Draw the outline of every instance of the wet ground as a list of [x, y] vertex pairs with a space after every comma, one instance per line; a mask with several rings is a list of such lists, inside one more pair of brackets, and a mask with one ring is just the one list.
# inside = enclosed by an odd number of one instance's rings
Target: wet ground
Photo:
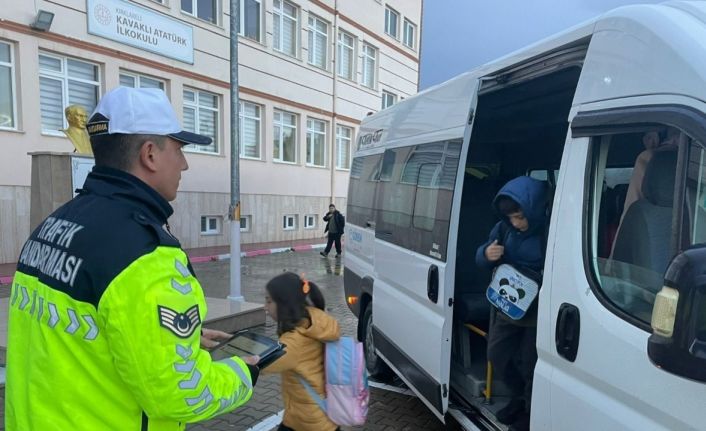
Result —
[[[264, 286], [269, 279], [284, 271], [291, 271], [304, 276], [318, 285], [326, 298], [327, 310], [339, 320], [343, 335], [355, 335], [357, 320], [344, 303], [343, 282], [343, 266], [340, 259], [321, 257], [317, 251], [279, 253], [242, 259], [242, 294], [247, 302], [264, 303]], [[455, 423], [443, 424], [431, 413], [425, 405], [398, 382], [393, 382], [392, 386], [385, 389], [374, 386], [379, 386], [372, 382], [369, 417], [366, 425], [357, 429], [376, 431], [386, 430], [417, 431], [456, 430], [461, 429]], [[203, 423], [188, 425], [187, 431], [264, 431], [276, 429], [283, 406], [280, 391], [280, 379], [278, 375], [262, 375], [258, 381], [253, 397], [249, 403], [233, 412]], [[225, 298], [229, 293], [229, 260], [195, 264], [194, 268], [207, 296]], [[274, 322], [268, 318], [266, 324], [256, 330], [271, 337], [276, 337], [276, 328]], [[4, 430], [4, 387], [0, 391], [0, 412], [3, 420], [0, 424], [0, 430]], [[10, 286], [3, 286], [1, 290], [7, 290]]]

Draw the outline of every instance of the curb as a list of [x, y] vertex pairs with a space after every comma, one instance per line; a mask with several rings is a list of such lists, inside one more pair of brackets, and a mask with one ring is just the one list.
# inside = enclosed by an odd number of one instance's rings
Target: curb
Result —
[[[292, 251], [293, 252], [308, 251], [318, 249], [325, 248], [326, 244], [317, 244], [303, 245], [288, 247], [265, 249], [241, 252], [241, 257], [252, 257], [272, 254]], [[189, 258], [192, 263], [200, 263], [225, 260], [230, 260], [230, 253], [225, 254], [205, 256], [195, 256]], [[0, 285], [11, 285], [13, 278], [12, 276], [0, 276]]]
[[[293, 252], [308, 251], [318, 249], [325, 248], [326, 244], [312, 244], [308, 245], [302, 245], [290, 247], [286, 247], [255, 250], [241, 252], [241, 257], [252, 257], [287, 252]], [[189, 258], [192, 263], [201, 263], [214, 261], [229, 260], [230, 258], [230, 253], [225, 254], [205, 256], [197, 256]]]

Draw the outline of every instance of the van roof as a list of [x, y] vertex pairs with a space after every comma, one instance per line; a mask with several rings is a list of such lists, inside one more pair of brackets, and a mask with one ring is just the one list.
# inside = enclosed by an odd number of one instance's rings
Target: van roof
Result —
[[[357, 140], [359, 153], [378, 152], [383, 148], [462, 137], [467, 123], [471, 101], [479, 78], [494, 76], [545, 55], [587, 42], [590, 37], [591, 43], [575, 98], [575, 103], [580, 104], [621, 97], [641, 96], [647, 94], [678, 94], [706, 101], [706, 34], [706, 1], [672, 1], [654, 5], [631, 5], [618, 8], [547, 38], [425, 90], [373, 115], [363, 119]], [[701, 89], [695, 93], [695, 86]]]

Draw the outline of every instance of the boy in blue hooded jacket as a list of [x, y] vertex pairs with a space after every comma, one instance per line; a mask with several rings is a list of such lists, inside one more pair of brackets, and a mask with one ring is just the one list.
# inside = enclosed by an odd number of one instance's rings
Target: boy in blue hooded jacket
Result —
[[[489, 240], [478, 248], [476, 255], [476, 263], [479, 267], [492, 268], [502, 263], [510, 264], [519, 270], [527, 270], [540, 275], [544, 265], [545, 247], [544, 243], [547, 220], [546, 208], [548, 195], [546, 182], [523, 176], [514, 179], [505, 184], [498, 193], [493, 202], [494, 207], [503, 218], [490, 232]], [[509, 431], [524, 431], [529, 429], [532, 383], [534, 368], [537, 359], [536, 344], [536, 326], [537, 306], [536, 301], [521, 320], [515, 321], [493, 307], [494, 316], [489, 330], [487, 355], [493, 366], [494, 372], [511, 390], [512, 398], [509, 404], [497, 412], [496, 417], [500, 422], [510, 425]]]

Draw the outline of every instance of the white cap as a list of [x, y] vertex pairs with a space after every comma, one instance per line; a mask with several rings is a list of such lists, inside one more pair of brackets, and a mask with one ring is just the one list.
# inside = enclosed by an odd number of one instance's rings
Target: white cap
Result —
[[208, 145], [213, 141], [210, 137], [205, 136], [183, 130], [178, 120], [175, 112], [170, 102], [163, 91], [158, 89], [139, 89], [120, 86], [110, 91], [101, 98], [86, 126], [90, 136], [113, 134], [140, 134], [168, 136], [185, 144]]

